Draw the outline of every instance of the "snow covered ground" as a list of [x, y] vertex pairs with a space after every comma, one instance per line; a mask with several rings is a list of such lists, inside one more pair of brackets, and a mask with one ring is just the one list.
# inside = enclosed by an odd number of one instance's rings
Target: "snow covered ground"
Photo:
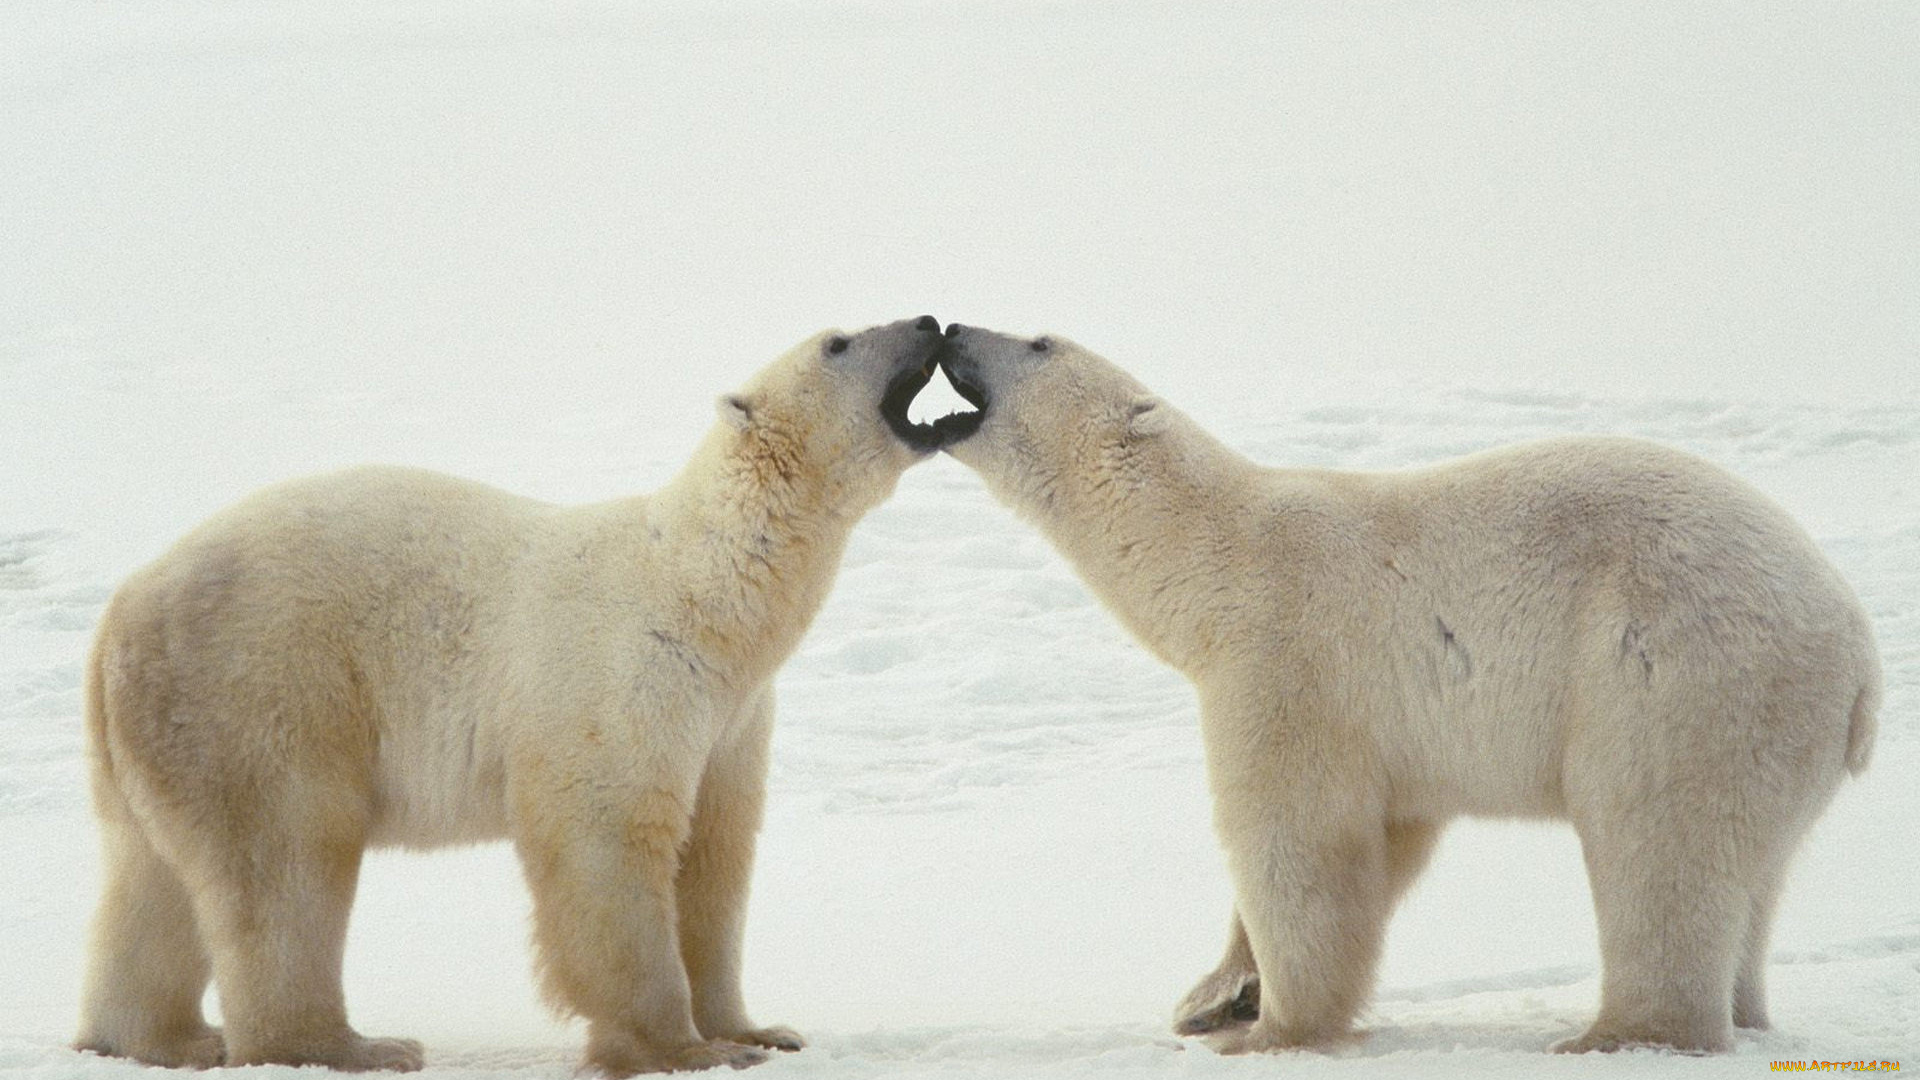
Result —
[[[646, 491], [673, 473], [711, 417], [711, 399], [810, 330], [918, 315], [1074, 337], [1118, 361], [1258, 460], [1357, 468], [1409, 466], [1516, 439], [1575, 430], [1640, 434], [1694, 450], [1739, 472], [1799, 515], [1861, 593], [1881, 636], [1888, 690], [1874, 769], [1844, 789], [1801, 857], [1775, 931], [1774, 1029], [1713, 1060], [1644, 1053], [1568, 1060], [1540, 1052], [1587, 1022], [1598, 996], [1593, 921], [1575, 843], [1565, 829], [1497, 822], [1457, 825], [1394, 926], [1365, 1043], [1340, 1055], [1228, 1060], [1167, 1033], [1169, 1009], [1221, 947], [1230, 896], [1210, 825], [1192, 693], [1124, 636], [1049, 548], [945, 458], [916, 468], [856, 533], [836, 591], [781, 680], [781, 721], [749, 940], [748, 1000], [761, 1020], [796, 1025], [814, 1046], [760, 1068], [767, 1077], [1754, 1075], [1774, 1060], [1914, 1060], [1920, 1042], [1920, 313], [1920, 10], [1907, 3], [1308, 5], [1037, 0], [591, 3], [12, 0], [0, 10], [0, 959], [0, 1072], [89, 1080], [145, 1074], [67, 1051], [97, 870], [82, 767], [79, 672], [92, 625], [116, 581], [209, 512], [267, 481], [366, 460], [423, 464], [558, 501]], [[524, 894], [508, 851], [489, 847], [369, 860], [348, 957], [348, 1001], [362, 1030], [424, 1038], [431, 1071], [451, 1079], [568, 1075], [580, 1037], [540, 1011], [528, 975]]]

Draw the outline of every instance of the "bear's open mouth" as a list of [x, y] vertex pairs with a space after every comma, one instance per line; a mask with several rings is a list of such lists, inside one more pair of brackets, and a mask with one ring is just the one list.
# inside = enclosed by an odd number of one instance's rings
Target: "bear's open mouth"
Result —
[[954, 391], [974, 408], [970, 411], [955, 411], [930, 422], [914, 422], [908, 415], [914, 401], [932, 380], [935, 369], [940, 366], [937, 354], [920, 367], [910, 368], [894, 377], [887, 388], [880, 405], [882, 416], [898, 438], [920, 451], [934, 451], [968, 436], [978, 429], [985, 414], [985, 394], [976, 387], [954, 380], [950, 368], [947, 374]]
[[941, 367], [954, 391], [968, 404], [974, 407], [969, 411], [955, 411], [936, 420], [933, 425], [940, 437], [940, 446], [951, 445], [973, 434], [979, 429], [987, 414], [988, 398], [982, 388], [956, 375], [951, 364], [941, 363]]

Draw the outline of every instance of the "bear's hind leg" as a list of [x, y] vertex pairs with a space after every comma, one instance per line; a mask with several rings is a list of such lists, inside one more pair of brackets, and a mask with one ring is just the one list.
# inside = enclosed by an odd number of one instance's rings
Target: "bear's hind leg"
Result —
[[1555, 1053], [1579, 1053], [1641, 1047], [1664, 1047], [1684, 1052], [1709, 1053], [1731, 1049], [1731, 1011], [1737, 954], [1747, 929], [1751, 854], [1727, 821], [1698, 802], [1686, 807], [1642, 793], [1615, 793], [1610, 808], [1575, 821], [1590, 875], [1602, 955], [1602, 984], [1600, 1012], [1586, 1033], [1553, 1046]]
[[219, 1066], [225, 1062], [225, 1046], [220, 1032], [206, 1023], [200, 1006], [210, 979], [210, 965], [184, 884], [126, 815], [103, 815], [105, 889], [94, 923], [78, 1050], [129, 1058], [158, 1066], [203, 1068]]

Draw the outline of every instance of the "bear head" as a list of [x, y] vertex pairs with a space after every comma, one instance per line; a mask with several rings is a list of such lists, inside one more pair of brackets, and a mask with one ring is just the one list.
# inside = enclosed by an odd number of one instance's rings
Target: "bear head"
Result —
[[721, 396], [717, 404], [723, 440], [767, 482], [810, 487], [812, 496], [837, 509], [860, 513], [886, 499], [904, 468], [938, 450], [939, 436], [933, 425], [915, 425], [906, 418], [908, 403], [929, 382], [944, 342], [937, 319], [925, 315], [850, 333], [830, 329], [811, 336], [759, 372], [741, 391]]
[[1121, 369], [1081, 346], [1058, 336], [1020, 337], [952, 323], [946, 331], [940, 362], [956, 392], [979, 410], [943, 421], [942, 449], [982, 474], [1000, 496], [1019, 507], [1067, 493], [1061, 483], [1093, 484], [1122, 464], [1149, 454], [1178, 414]]

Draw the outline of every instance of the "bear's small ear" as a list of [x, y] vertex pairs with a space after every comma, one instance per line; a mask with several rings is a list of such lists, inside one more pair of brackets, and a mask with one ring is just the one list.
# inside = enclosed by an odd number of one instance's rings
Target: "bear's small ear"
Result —
[[1129, 436], [1137, 438], [1146, 438], [1155, 436], [1165, 431], [1169, 424], [1169, 415], [1159, 399], [1150, 395], [1138, 395], [1133, 398], [1128, 407], [1127, 427]]
[[716, 402], [717, 411], [721, 419], [736, 430], [747, 431], [753, 424], [753, 405], [749, 398], [739, 393], [723, 394]]

